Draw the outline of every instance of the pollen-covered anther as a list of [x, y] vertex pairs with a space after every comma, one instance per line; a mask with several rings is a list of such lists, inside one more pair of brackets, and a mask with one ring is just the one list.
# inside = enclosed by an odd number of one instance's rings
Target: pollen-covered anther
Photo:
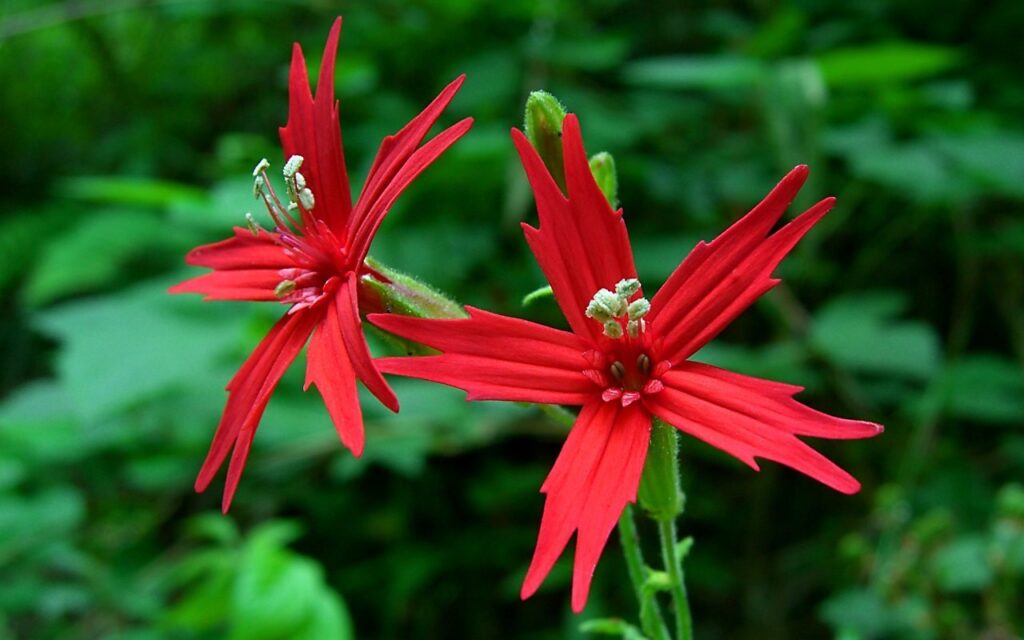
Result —
[[304, 160], [303, 156], [297, 155], [292, 155], [286, 162], [282, 170], [283, 175], [286, 179], [290, 179], [297, 174]]
[[261, 229], [260, 225], [256, 222], [251, 212], [247, 212], [245, 215], [246, 225], [248, 229], [254, 237], [259, 235], [259, 232]]
[[275, 288], [274, 293], [277, 298], [283, 298], [293, 293], [296, 288], [296, 281], [289, 279], [285, 279], [278, 283], [278, 284]]
[[604, 325], [603, 331], [604, 335], [612, 339], [620, 339], [623, 335], [622, 325], [616, 320], [608, 320]]
[[255, 178], [261, 177], [261, 175], [270, 167], [270, 163], [265, 157], [257, 163], [251, 175]]
[[311, 190], [307, 188], [300, 189], [297, 195], [301, 206], [308, 211], [313, 209], [315, 204], [315, 199]]
[[627, 299], [639, 291], [641, 287], [641, 284], [638, 279], [634, 278], [620, 280], [616, 285], [616, 294], [622, 298]]

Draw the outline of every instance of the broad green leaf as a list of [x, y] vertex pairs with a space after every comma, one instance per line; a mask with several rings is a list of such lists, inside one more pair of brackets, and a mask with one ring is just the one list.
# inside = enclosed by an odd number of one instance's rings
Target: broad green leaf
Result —
[[858, 88], [904, 82], [933, 76], [953, 68], [959, 63], [961, 57], [956, 48], [928, 44], [895, 41], [833, 50], [819, 55], [817, 59], [826, 82], [832, 88]]
[[43, 305], [61, 297], [108, 285], [120, 284], [133, 279], [131, 272], [124, 270], [132, 262], [171, 248], [185, 250], [189, 245], [190, 237], [183, 236], [180, 229], [170, 228], [156, 215], [141, 211], [109, 211], [85, 217], [79, 224], [52, 240], [46, 246], [38, 263], [29, 275], [24, 292], [26, 300], [32, 305]]
[[921, 380], [928, 379], [937, 372], [941, 355], [937, 337], [932, 327], [922, 322], [898, 320], [905, 303], [898, 293], [877, 292], [846, 296], [832, 301], [820, 309], [815, 318], [810, 337], [812, 346], [837, 366], [861, 373]]
[[184, 203], [205, 201], [207, 197], [204, 191], [193, 186], [171, 182], [138, 177], [118, 176], [85, 176], [64, 179], [58, 186], [58, 192], [65, 197], [86, 201], [131, 206], [144, 206], [167, 207]]
[[36, 321], [41, 330], [57, 339], [62, 345], [57, 361], [58, 378], [71, 398], [77, 413], [86, 418], [96, 418], [174, 388], [183, 389], [210, 383], [209, 372], [215, 369], [224, 353], [239, 342], [246, 316], [219, 304], [203, 303], [194, 297], [170, 296], [166, 291], [167, 282], [151, 282], [111, 296], [62, 305], [38, 316]]
[[949, 364], [939, 380], [945, 411], [952, 416], [965, 419], [1014, 426], [1024, 423], [1024, 370], [1015, 362], [993, 355], [973, 355], [961, 361]]

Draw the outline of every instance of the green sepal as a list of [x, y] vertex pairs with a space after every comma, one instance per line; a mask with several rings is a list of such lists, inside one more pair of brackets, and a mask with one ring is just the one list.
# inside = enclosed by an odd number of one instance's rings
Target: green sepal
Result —
[[617, 636], [625, 640], [647, 640], [647, 637], [638, 629], [624, 620], [619, 618], [601, 618], [588, 620], [580, 624], [579, 628], [580, 632], [593, 634]]
[[553, 291], [552, 286], [548, 285], [539, 288], [527, 294], [522, 300], [522, 306], [527, 306], [533, 302], [544, 297], [553, 296]]
[[[359, 279], [360, 308], [363, 313], [391, 313], [421, 318], [448, 319], [469, 317], [460, 305], [432, 287], [411, 276], [395, 270], [369, 257], [365, 261], [366, 271]], [[395, 350], [410, 355], [421, 355], [435, 352], [427, 347], [401, 338], [366, 323], [369, 329]]]
[[598, 186], [606, 198], [612, 208], [616, 208], [618, 201], [617, 193], [618, 189], [617, 175], [615, 162], [613, 156], [607, 152], [599, 152], [591, 157], [589, 161], [590, 170]]
[[439, 291], [411, 276], [393, 269], [368, 256], [365, 261], [367, 271], [360, 278], [360, 294], [365, 296], [365, 309], [371, 312], [394, 313], [416, 317], [442, 319], [464, 318], [468, 317], [462, 306]]
[[660, 420], [655, 418], [652, 427], [650, 444], [638, 491], [638, 502], [650, 517], [659, 521], [671, 521], [683, 512], [684, 500], [679, 481], [678, 440], [676, 429]]
[[524, 122], [525, 133], [529, 141], [539, 155], [558, 186], [565, 192], [566, 187], [563, 158], [562, 129], [566, 111], [562, 104], [550, 93], [543, 91], [534, 91], [529, 96], [526, 103]]

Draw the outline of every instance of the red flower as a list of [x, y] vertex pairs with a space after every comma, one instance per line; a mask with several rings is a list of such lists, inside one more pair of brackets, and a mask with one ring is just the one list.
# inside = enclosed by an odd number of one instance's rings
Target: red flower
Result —
[[445, 88], [426, 109], [394, 135], [384, 138], [356, 204], [352, 205], [338, 122], [338, 103], [334, 96], [335, 59], [342, 18], [336, 20], [327, 39], [315, 99], [311, 93], [304, 57], [298, 44], [294, 45], [289, 84], [289, 120], [279, 131], [286, 159], [285, 175], [290, 203], [282, 204], [266, 177], [264, 160], [254, 173], [257, 194], [264, 202], [276, 226], [270, 231], [258, 227], [250, 220], [250, 229], [236, 227], [232, 238], [195, 248], [186, 256], [186, 263], [215, 269], [171, 288], [172, 293], [197, 292], [212, 300], [267, 300], [290, 305], [286, 314], [276, 323], [227, 386], [229, 396], [209, 452], [196, 481], [196, 491], [204, 491], [232, 449], [222, 506], [226, 512], [235, 492], [259, 421], [278, 381], [311, 335], [305, 387], [318, 387], [342, 442], [358, 457], [365, 446], [362, 419], [355, 381], [357, 377], [387, 408], [398, 411], [397, 398], [372, 362], [361, 328], [356, 288], [372, 238], [392, 204], [413, 180], [472, 126], [469, 117], [418, 146], [465, 79], [462, 75]]
[[699, 243], [648, 304], [641, 293], [622, 211], [612, 211], [591, 175], [576, 116], [570, 114], [564, 120], [563, 145], [568, 198], [563, 195], [524, 135], [516, 129], [512, 135], [536, 197], [541, 228], [524, 225], [525, 237], [548, 279], [572, 330], [568, 332], [468, 307], [469, 319], [429, 320], [374, 314], [368, 318], [381, 328], [442, 351], [442, 355], [378, 359], [379, 370], [448, 384], [468, 391], [467, 400], [501, 400], [582, 405], [582, 410], [541, 490], [546, 497], [537, 546], [520, 595], [525, 599], [536, 591], [575, 531], [577, 535], [571, 604], [577, 613], [584, 607], [597, 560], [626, 504], [635, 500], [649, 442], [652, 417], [659, 418], [758, 469], [756, 457], [773, 460], [796, 469], [843, 493], [856, 493], [860, 483], [796, 436], [848, 439], [871, 437], [883, 430], [878, 424], [830, 417], [792, 399], [801, 387], [746, 376], [687, 360], [778, 281], [770, 273], [799, 240], [832, 206], [834, 198], [825, 199], [774, 233], [770, 233], [807, 177], [807, 167], [797, 167], [755, 208], [711, 243]]

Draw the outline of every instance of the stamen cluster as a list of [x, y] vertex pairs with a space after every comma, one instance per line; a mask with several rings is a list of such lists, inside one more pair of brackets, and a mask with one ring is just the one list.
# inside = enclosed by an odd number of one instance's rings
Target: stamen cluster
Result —
[[646, 323], [642, 318], [650, 312], [650, 302], [642, 297], [630, 302], [629, 298], [639, 292], [642, 287], [638, 279], [622, 279], [616, 284], [614, 292], [603, 288], [598, 291], [589, 303], [585, 311], [586, 316], [603, 323], [603, 334], [612, 339], [619, 339], [624, 335], [622, 321], [626, 319], [625, 332], [631, 337], [636, 338], [646, 329]]

